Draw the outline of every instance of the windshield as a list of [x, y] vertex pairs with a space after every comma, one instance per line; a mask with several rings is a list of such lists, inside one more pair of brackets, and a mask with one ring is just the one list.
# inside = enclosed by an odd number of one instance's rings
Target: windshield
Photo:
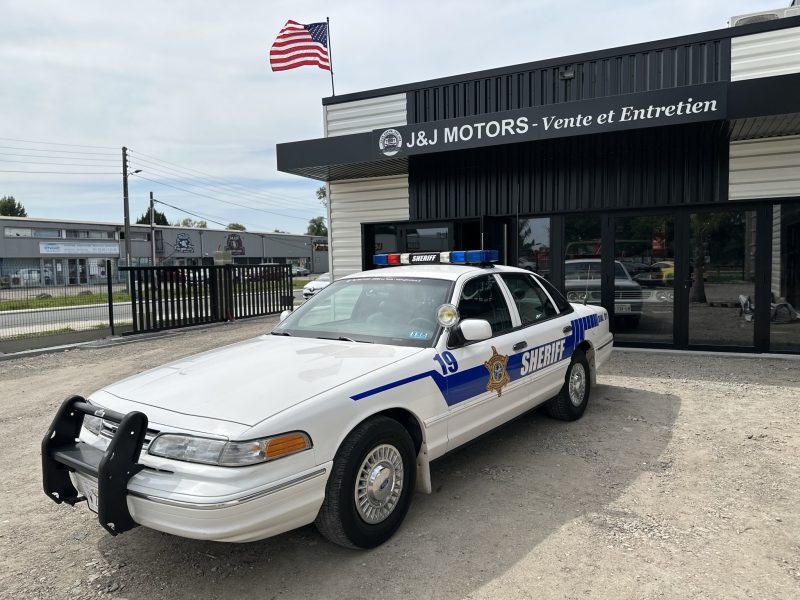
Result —
[[436, 315], [437, 307], [450, 300], [452, 283], [445, 280], [418, 278], [399, 278], [377, 277], [339, 280], [329, 285], [296, 310], [273, 330], [272, 334], [419, 347], [428, 347], [434, 342], [438, 328]]
[[[601, 265], [600, 261], [588, 262], [576, 262], [566, 263], [565, 275], [565, 279], [600, 279]], [[615, 279], [629, 279], [628, 274], [621, 263], [615, 261]]]

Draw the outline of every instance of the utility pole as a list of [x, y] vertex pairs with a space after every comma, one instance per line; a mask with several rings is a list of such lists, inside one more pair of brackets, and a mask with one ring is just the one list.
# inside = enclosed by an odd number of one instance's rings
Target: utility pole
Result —
[[123, 189], [124, 215], [124, 240], [126, 267], [131, 267], [130, 220], [128, 181], [128, 166], [127, 147], [122, 147]]
[[155, 267], [155, 238], [154, 215], [154, 196], [152, 190], [150, 193], [150, 241], [151, 266]]

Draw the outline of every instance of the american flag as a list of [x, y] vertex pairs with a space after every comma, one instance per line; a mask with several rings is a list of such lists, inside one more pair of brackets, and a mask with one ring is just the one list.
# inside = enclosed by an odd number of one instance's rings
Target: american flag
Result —
[[306, 25], [289, 20], [280, 31], [270, 50], [270, 62], [272, 71], [278, 71], [291, 69], [306, 65], [317, 66], [322, 69], [330, 70], [328, 47], [328, 32], [326, 23], [314, 23]]

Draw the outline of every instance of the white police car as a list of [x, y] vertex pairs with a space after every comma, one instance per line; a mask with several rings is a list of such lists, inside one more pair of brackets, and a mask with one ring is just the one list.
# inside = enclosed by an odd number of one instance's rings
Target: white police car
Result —
[[120, 381], [84, 399], [78, 396], [65, 400], [42, 444], [44, 490], [54, 501], [72, 504], [85, 499], [104, 527], [114, 534], [142, 525], [184, 537], [237, 542], [257, 540], [314, 522], [327, 538], [346, 547], [371, 548], [387, 540], [402, 523], [414, 491], [431, 492], [429, 461], [542, 403], [553, 417], [572, 421], [583, 414], [597, 370], [613, 349], [606, 311], [599, 307], [569, 304], [547, 281], [520, 268], [491, 265], [492, 251], [377, 256], [376, 264], [415, 264], [363, 272], [337, 280], [280, 322], [269, 335], [191, 357]]

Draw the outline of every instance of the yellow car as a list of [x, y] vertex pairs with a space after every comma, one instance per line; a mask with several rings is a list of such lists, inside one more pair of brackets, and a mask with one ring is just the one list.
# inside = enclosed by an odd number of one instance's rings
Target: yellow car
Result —
[[[634, 279], [642, 285], [648, 285], [652, 286], [657, 285], [672, 286], [675, 274], [675, 263], [671, 260], [664, 260], [652, 264], [647, 272], [638, 274]], [[708, 277], [708, 273], [704, 271], [702, 280], [707, 281]], [[693, 272], [694, 268], [690, 266], [690, 272]]]

